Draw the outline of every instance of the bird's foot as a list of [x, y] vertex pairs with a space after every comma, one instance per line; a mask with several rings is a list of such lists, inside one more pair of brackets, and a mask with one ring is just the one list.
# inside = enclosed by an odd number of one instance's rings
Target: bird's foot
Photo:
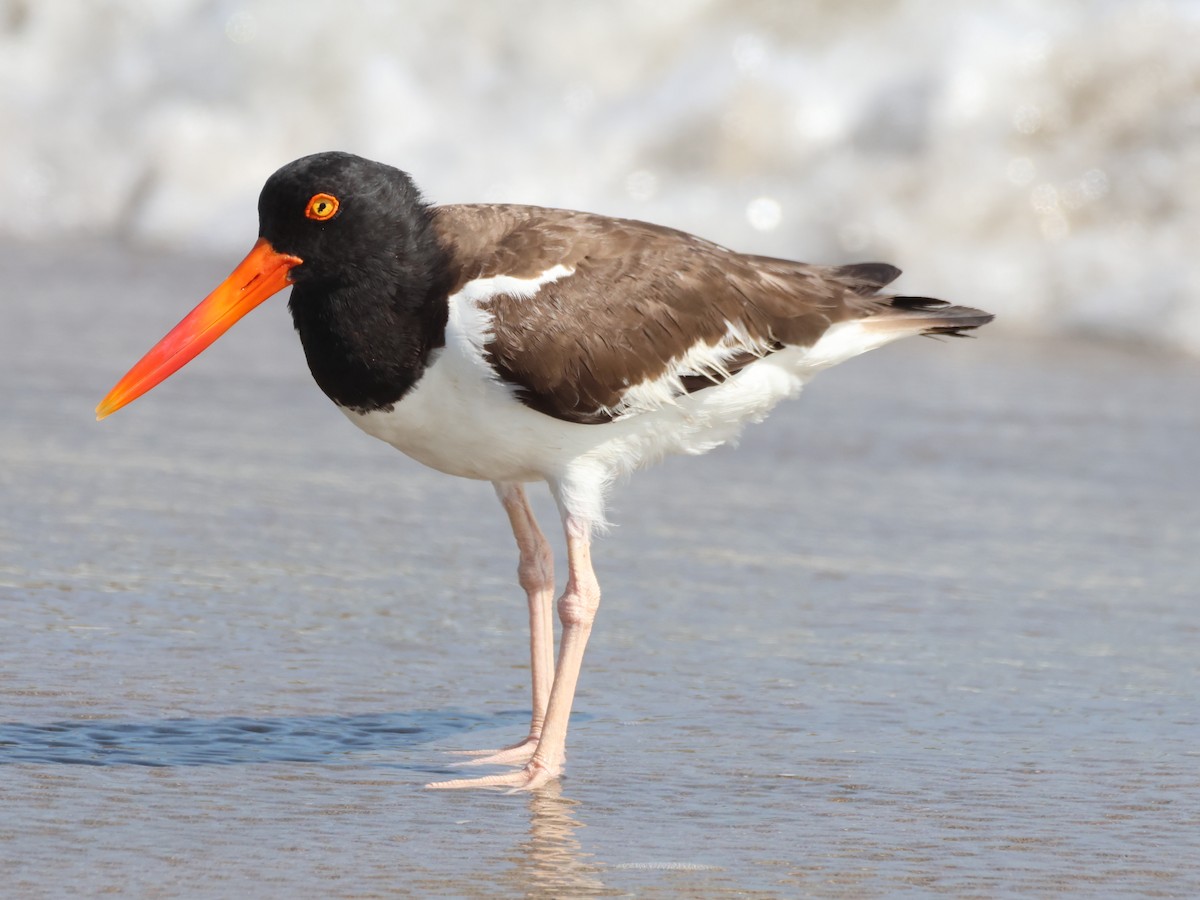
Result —
[[510, 793], [535, 790], [561, 775], [562, 765], [548, 766], [535, 759], [531, 759], [522, 769], [502, 774], [444, 781], [427, 784], [427, 789], [508, 788]]
[[469, 756], [473, 758], [453, 763], [455, 767], [461, 767], [485, 765], [516, 765], [523, 766], [530, 762], [537, 748], [540, 738], [539, 734], [532, 734], [523, 740], [515, 744], [499, 749], [456, 751], [450, 751], [457, 755]]

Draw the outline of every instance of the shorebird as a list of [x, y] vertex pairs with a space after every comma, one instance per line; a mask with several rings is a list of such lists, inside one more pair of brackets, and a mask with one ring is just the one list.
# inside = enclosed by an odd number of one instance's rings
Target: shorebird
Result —
[[[565, 210], [503, 204], [434, 206], [424, 202], [408, 173], [342, 152], [324, 152], [292, 161], [270, 176], [259, 197], [260, 238], [231, 274], [123, 377], [97, 408], [98, 419], [113, 413], [185, 365], [256, 305], [291, 285], [289, 305], [314, 380], [352, 423], [426, 465], [455, 476], [491, 481], [510, 521], [519, 554], [518, 579], [528, 598], [533, 709], [528, 735], [520, 742], [474, 761], [514, 766], [503, 774], [433, 783], [432, 788], [485, 787], [535, 789], [563, 772], [568, 721], [585, 648], [601, 596], [590, 558], [593, 532], [605, 524], [605, 494], [615, 479], [671, 454], [699, 454], [724, 444], [826, 368], [907, 335], [960, 335], [992, 320], [988, 313], [927, 298], [882, 293], [900, 270], [882, 263], [821, 266], [739, 253], [683, 232], [647, 223]], [[545, 481], [560, 512], [569, 562], [565, 589], [556, 604], [563, 631], [556, 663], [553, 646], [554, 557], [528, 503], [524, 485]]]

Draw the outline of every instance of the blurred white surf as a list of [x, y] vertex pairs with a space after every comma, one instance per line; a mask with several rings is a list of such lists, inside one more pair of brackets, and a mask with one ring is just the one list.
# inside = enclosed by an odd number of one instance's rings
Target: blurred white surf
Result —
[[907, 270], [901, 287], [994, 310], [1003, 326], [1156, 342], [1200, 353], [1200, 254], [1188, 249], [1200, 231], [1200, 4], [1190, 0], [1012, 0], [890, 0], [787, 2], [760, 0], [611, 0], [607, 2], [281, 2], [9, 0], [0, 5], [0, 109], [7, 133], [0, 145], [1, 233], [28, 240], [114, 234], [139, 245], [239, 253], [254, 235], [257, 189], [275, 167], [306, 152], [344, 148], [408, 169], [435, 202], [498, 200], [583, 208], [667, 223], [745, 250], [822, 262], [887, 259]]

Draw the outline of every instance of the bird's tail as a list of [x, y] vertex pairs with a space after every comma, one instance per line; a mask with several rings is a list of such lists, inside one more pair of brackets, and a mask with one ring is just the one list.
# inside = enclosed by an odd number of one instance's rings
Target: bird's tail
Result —
[[890, 340], [914, 334], [964, 336], [966, 332], [986, 324], [993, 319], [993, 315], [974, 308], [952, 305], [947, 302], [926, 297], [880, 295], [880, 291], [902, 273], [897, 267], [884, 263], [870, 262], [838, 266], [832, 269], [837, 278], [854, 293], [865, 299], [865, 316], [859, 320], [866, 329]]
[[947, 302], [925, 297], [895, 296], [885, 299], [887, 305], [874, 314], [861, 320], [861, 324], [870, 331], [896, 333], [897, 337], [907, 334], [940, 335], [967, 337], [967, 332], [987, 324], [994, 318], [992, 314], [970, 307], [952, 305]]

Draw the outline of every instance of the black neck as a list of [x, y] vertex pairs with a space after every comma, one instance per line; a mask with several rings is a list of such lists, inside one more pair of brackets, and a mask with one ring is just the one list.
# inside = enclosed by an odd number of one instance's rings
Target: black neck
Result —
[[367, 266], [353, 267], [320, 279], [298, 278], [288, 303], [314, 379], [327, 396], [341, 406], [361, 412], [391, 408], [414, 386], [425, 370], [432, 352], [444, 344], [450, 272], [446, 254], [430, 233], [429, 241], [373, 259]]

